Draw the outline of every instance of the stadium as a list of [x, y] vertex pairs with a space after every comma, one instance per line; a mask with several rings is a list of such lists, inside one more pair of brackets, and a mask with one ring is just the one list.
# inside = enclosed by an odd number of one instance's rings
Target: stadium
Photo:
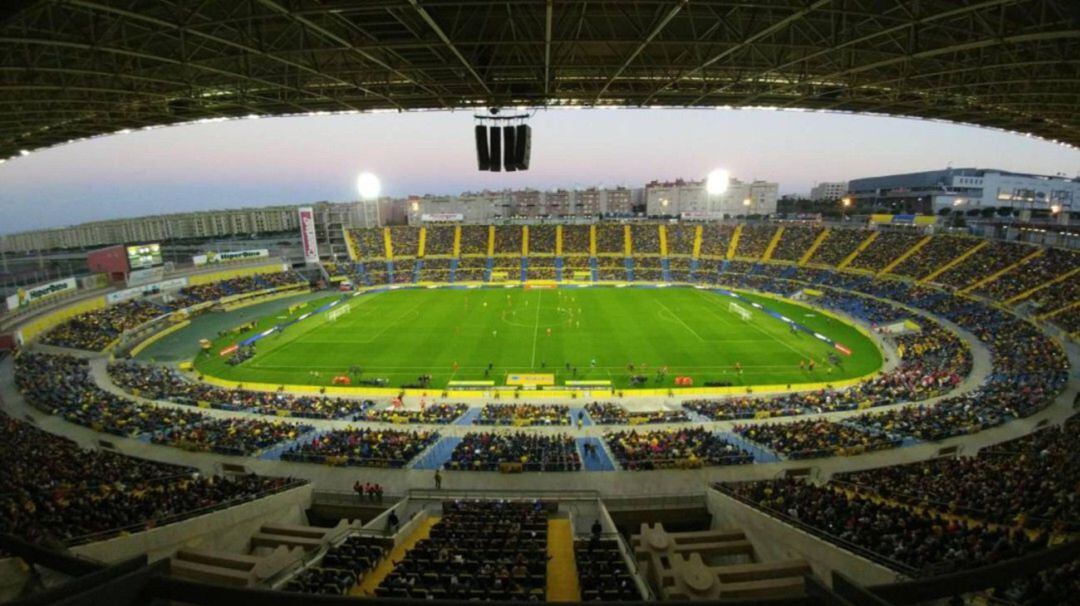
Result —
[[[478, 215], [503, 203], [477, 197], [402, 199], [390, 214], [373, 175], [361, 175], [358, 202], [276, 207], [249, 226], [216, 237], [183, 235], [164, 220], [134, 236], [76, 227], [4, 236], [4, 279], [49, 265], [61, 273], [46, 280], [6, 282], [0, 341], [0, 601], [31, 604], [280, 604], [435, 601], [645, 602], [691, 600], [730, 604], [1069, 604], [1080, 594], [1080, 238], [1074, 230], [1076, 178], [1004, 174], [1019, 184], [996, 211], [955, 212], [976, 190], [911, 191], [918, 176], [894, 175], [830, 201], [831, 212], [782, 212], [767, 183], [738, 181], [719, 169], [700, 182], [648, 183], [639, 195], [605, 189], [607, 211], [564, 212], [566, 191], [499, 193], [516, 206], [507, 216]], [[1055, 1], [928, 2], [372, 2], [136, 3], [14, 1], [0, 9], [0, 155], [15, 164], [39, 149], [130, 130], [246, 116], [501, 107], [659, 107], [774, 106], [950, 120], [1078, 144], [1080, 28], [1075, 6]], [[478, 163], [526, 171], [528, 136], [493, 113], [476, 117]], [[574, 192], [573, 209], [588, 209], [597, 188]], [[635, 212], [611, 211], [623, 195], [638, 195]], [[671, 212], [692, 195], [710, 207]], [[887, 212], [913, 201], [931, 212]], [[959, 168], [956, 185], [986, 175]]]

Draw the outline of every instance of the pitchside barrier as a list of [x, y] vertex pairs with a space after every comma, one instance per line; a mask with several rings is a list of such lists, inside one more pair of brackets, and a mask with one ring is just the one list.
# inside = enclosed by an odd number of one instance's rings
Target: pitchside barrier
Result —
[[[725, 396], [779, 394], [797, 391], [816, 391], [824, 389], [839, 389], [856, 385], [881, 373], [879, 369], [861, 376], [842, 380], [744, 386], [652, 388], [642, 389], [621, 389], [608, 386], [587, 387], [569, 384], [521, 391], [512, 390], [455, 388], [437, 389], [330, 385], [324, 386], [233, 381], [189, 371], [194, 375], [202, 376], [203, 382], [228, 389], [242, 388], [257, 391], [276, 392], [280, 390], [302, 394], [320, 394], [359, 397], [391, 397], [403, 394], [408, 397], [439, 398], [446, 400], [474, 399], [489, 400], [493, 398], [529, 400], [534, 399], [564, 399], [713, 396]], [[383, 291], [413, 288], [479, 288], [487, 286], [494, 288], [506, 288], [510, 285], [489, 285], [483, 282], [448, 284], [415, 284], [391, 286], [386, 285], [362, 287], [353, 293], [354, 297]], [[856, 322], [819, 307], [811, 307], [816, 312], [853, 327], [881, 349], [872, 334]], [[739, 290], [748, 291], [767, 299], [788, 302], [787, 298], [771, 293], [744, 288]], [[702, 288], [701, 284], [667, 283], [665, 287], [685, 287]], [[574, 288], [589, 286], [594, 283], [568, 285]], [[595, 284], [599, 287], [614, 287], [615, 283]], [[519, 283], [513, 286], [527, 288], [529, 283]], [[637, 286], [641, 283], [632, 283], [625, 286]]]

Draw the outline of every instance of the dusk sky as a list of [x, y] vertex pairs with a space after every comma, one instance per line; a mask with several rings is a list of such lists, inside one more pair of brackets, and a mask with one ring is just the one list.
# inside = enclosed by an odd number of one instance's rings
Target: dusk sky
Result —
[[531, 121], [534, 136], [531, 171], [520, 173], [483, 173], [476, 171], [471, 112], [349, 115], [245, 120], [173, 127], [106, 137], [38, 151], [0, 164], [0, 233], [69, 225], [98, 219], [219, 208], [355, 199], [355, 177], [364, 169], [381, 177], [384, 195], [441, 194], [481, 189], [578, 187], [623, 185], [637, 187], [652, 179], [703, 178], [712, 168], [727, 168], [734, 178], [776, 180], [782, 193], [807, 193], [815, 182], [966, 165], [1074, 177], [1080, 170], [1080, 151], [1032, 138], [968, 126], [881, 117], [751, 110], [626, 110], [539, 111]]

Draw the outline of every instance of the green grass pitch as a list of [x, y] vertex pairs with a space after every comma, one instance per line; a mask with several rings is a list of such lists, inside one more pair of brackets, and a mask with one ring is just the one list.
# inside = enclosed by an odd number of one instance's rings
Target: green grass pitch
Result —
[[[385, 378], [392, 387], [415, 383], [422, 374], [432, 375], [431, 387], [441, 387], [453, 380], [492, 380], [502, 386], [510, 373], [555, 373], [558, 386], [571, 379], [607, 379], [620, 388], [630, 387], [632, 374], [648, 376], [645, 388], [674, 387], [675, 376], [691, 376], [698, 387], [709, 381], [725, 381], [735, 385], [788, 384], [837, 380], [865, 375], [878, 369], [883, 362], [877, 345], [853, 327], [806, 306], [749, 294], [745, 296], [849, 347], [854, 352], [836, 367], [826, 361], [834, 348], [806, 333], [793, 334], [784, 323], [744, 304], [753, 314], [748, 322], [727, 309], [732, 298], [693, 288], [604, 288], [570, 289], [404, 289], [346, 299], [351, 311], [331, 322], [323, 312], [259, 341], [255, 357], [231, 367], [215, 353], [201, 355], [195, 362], [200, 372], [227, 379], [252, 382], [325, 385], [354, 366], [362, 369], [361, 379]], [[256, 332], [251, 331], [216, 340], [213, 353]], [[262, 319], [255, 330], [265, 330], [290, 316], [280, 315]], [[799, 363], [812, 357], [818, 365], [813, 372], [799, 367]], [[667, 366], [667, 377], [659, 380], [656, 370]], [[291, 315], [316, 308], [322, 302], [315, 302]]]

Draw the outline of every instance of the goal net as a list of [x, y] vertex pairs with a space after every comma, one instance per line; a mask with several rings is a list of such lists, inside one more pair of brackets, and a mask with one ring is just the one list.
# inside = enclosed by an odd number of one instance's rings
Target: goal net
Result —
[[751, 313], [745, 308], [734, 302], [730, 302], [729, 305], [728, 311], [738, 316], [744, 321], [749, 321], [751, 317]]
[[347, 304], [335, 306], [334, 308], [327, 312], [327, 321], [332, 322], [336, 320], [346, 314], [350, 311], [350, 306], [351, 305]]

